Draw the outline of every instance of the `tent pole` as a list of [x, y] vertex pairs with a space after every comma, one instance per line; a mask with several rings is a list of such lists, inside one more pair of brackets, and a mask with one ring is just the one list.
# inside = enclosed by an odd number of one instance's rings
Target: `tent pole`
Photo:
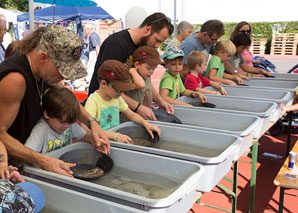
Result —
[[176, 0], [174, 0], [174, 19], [173, 23], [174, 27], [173, 36], [175, 39], [176, 35], [176, 20], [177, 22], [176, 15]]
[[30, 0], [29, 3], [29, 17], [30, 29], [31, 33], [34, 29], [34, 10], [33, 6], [34, 8], [34, 4], [33, 0]]
[[56, 3], [55, 5], [56, 1], [57, 0], [54, 0], [53, 9], [53, 20], [52, 24], [54, 24], [55, 14], [55, 9]]

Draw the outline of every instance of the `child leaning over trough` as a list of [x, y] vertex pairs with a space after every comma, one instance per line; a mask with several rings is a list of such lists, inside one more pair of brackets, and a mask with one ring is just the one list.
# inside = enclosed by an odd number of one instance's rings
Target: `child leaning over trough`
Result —
[[[220, 82], [224, 84], [231, 85], [243, 84], [243, 80], [239, 77], [238, 76], [229, 74], [224, 72], [225, 68], [224, 67], [224, 62], [229, 61], [231, 56], [235, 54], [236, 53], [236, 49], [233, 43], [229, 40], [221, 40], [216, 43], [215, 50], [215, 55], [213, 55], [208, 64], [206, 72], [204, 74], [205, 77], [213, 81]], [[237, 84], [234, 82], [235, 80]]]
[[237, 73], [238, 69], [240, 68], [247, 73], [258, 74], [264, 77], [264, 75], [268, 76], [272, 76], [273, 75], [269, 72], [260, 68], [256, 68], [252, 66], [247, 65], [243, 58], [241, 54], [247, 49], [249, 49], [250, 45], [251, 45], [251, 41], [250, 37], [246, 34], [245, 33], [241, 33], [237, 35], [232, 41], [236, 48], [236, 51], [235, 55], [230, 58], [230, 63], [235, 67], [233, 67], [236, 73]]
[[[133, 76], [133, 74], [138, 74], [141, 78], [141, 80], [135, 81], [137, 80], [133, 77], [133, 83], [136, 84], [134, 90], [130, 90], [125, 92], [125, 94], [129, 96], [131, 98], [139, 102], [139, 105], [143, 105], [149, 108], [150, 109], [152, 109], [153, 96], [152, 93], [151, 79], [150, 78], [157, 66], [162, 63], [158, 52], [155, 48], [147, 46], [143, 46], [136, 49], [133, 55], [134, 66], [135, 67], [130, 69], [130, 74]], [[141, 83], [143, 83], [144, 81], [144, 87], [142, 87]], [[135, 113], [137, 111], [138, 107], [135, 109]]]
[[160, 81], [159, 90], [161, 97], [169, 103], [171, 104], [191, 106], [191, 105], [182, 101], [176, 100], [178, 98], [182, 95], [193, 97], [197, 97], [201, 99], [202, 103], [207, 101], [207, 99], [204, 95], [199, 92], [190, 90], [185, 88], [179, 74], [182, 71], [183, 67], [183, 60], [184, 54], [182, 50], [176, 47], [169, 47], [165, 52], [163, 56], [164, 61], [165, 63], [166, 71], [162, 77]]
[[[214, 81], [212, 81], [204, 77], [203, 75], [206, 70], [207, 64], [207, 58], [205, 54], [199, 51], [192, 51], [187, 58], [186, 63], [187, 61], [187, 67], [189, 68], [189, 72], [186, 77], [184, 85], [186, 89], [187, 89], [200, 92], [204, 94], [206, 94], [227, 95], [227, 94], [224, 88], [218, 83]], [[210, 86], [209, 85], [219, 90], [220, 92], [216, 91], [212, 91], [204, 88], [205, 87]]]
[[76, 97], [69, 89], [62, 87], [53, 87], [46, 91], [46, 93], [43, 97], [42, 106], [43, 116], [33, 128], [28, 139], [25, 144], [26, 147], [30, 148], [35, 151], [43, 153], [49, 152], [54, 150], [65, 146], [71, 144], [73, 139], [76, 140], [82, 140], [86, 142], [92, 143], [92, 138], [91, 134], [86, 132], [77, 122], [79, 118], [80, 114], [80, 106], [78, 101]]
[[[160, 134], [160, 129], [156, 126], [147, 122], [139, 115], [131, 110], [121, 97], [121, 94], [125, 91], [131, 90], [135, 89], [130, 79], [129, 73], [129, 69], [122, 63], [116, 60], [106, 60], [101, 66], [98, 71], [98, 76], [100, 84], [100, 88], [98, 90], [91, 94], [86, 103], [85, 106], [86, 111], [90, 113], [91, 116], [99, 120], [99, 123], [102, 129], [106, 130], [120, 124], [120, 112], [122, 112], [126, 117], [132, 121], [143, 125], [153, 139], [154, 137], [152, 131], [156, 131], [159, 136]], [[133, 141], [128, 136], [121, 134], [113, 132], [105, 131], [109, 138], [113, 138], [116, 141], [123, 141], [131, 143]]]

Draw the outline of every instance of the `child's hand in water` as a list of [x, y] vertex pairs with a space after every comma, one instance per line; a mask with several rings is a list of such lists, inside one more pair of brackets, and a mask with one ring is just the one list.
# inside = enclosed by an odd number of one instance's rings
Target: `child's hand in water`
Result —
[[119, 134], [119, 136], [118, 136], [116, 141], [119, 142], [130, 144], [132, 144], [132, 139], [128, 136], [123, 134]]
[[206, 103], [207, 101], [207, 97], [201, 93], [199, 92], [194, 92], [193, 95], [195, 97], [201, 98], [200, 99], [202, 103]]
[[223, 89], [225, 88], [221, 86], [220, 90], [221, 94], [221, 95], [226, 96], [228, 95], [225, 89]]
[[227, 83], [225, 84], [230, 85], [237, 86], [237, 83], [235, 81], [227, 79]]
[[243, 75], [238, 72], [237, 73], [236, 75], [242, 79], [249, 80], [251, 79], [247, 77], [248, 76]]
[[221, 95], [221, 93], [217, 91], [212, 91], [212, 94], [217, 95]]
[[161, 130], [157, 126], [146, 121], [144, 122], [144, 126], [147, 131], [152, 139], [154, 138], [153, 131], [155, 131], [160, 137], [161, 133]]
[[268, 76], [272, 76], [272, 73], [267, 71], [268, 70], [259, 69], [260, 73], [264, 75], [265, 77]]
[[234, 77], [236, 82], [238, 83], [236, 84], [243, 84], [243, 80], [239, 77], [235, 75]]

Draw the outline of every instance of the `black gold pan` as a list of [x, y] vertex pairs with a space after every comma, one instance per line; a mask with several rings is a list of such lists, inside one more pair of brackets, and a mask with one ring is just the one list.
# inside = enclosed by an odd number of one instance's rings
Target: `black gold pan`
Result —
[[156, 131], [153, 131], [154, 138], [151, 138], [151, 136], [149, 134], [145, 136], [141, 137], [131, 137], [132, 139], [133, 144], [135, 145], [151, 147], [154, 144], [158, 143], [158, 142], [160, 138]]
[[172, 114], [168, 114], [166, 111], [158, 108], [159, 109], [153, 109], [153, 112], [155, 116], [158, 121], [173, 123], [175, 123], [182, 124], [181, 120], [179, 118]]
[[190, 104], [197, 107], [201, 107], [212, 108], [216, 108], [216, 105], [215, 104], [206, 102], [207, 103], [197, 102], [190, 102], [192, 103], [188, 103]]
[[107, 155], [101, 152], [99, 152], [95, 150], [87, 150], [84, 149], [80, 150], [73, 150], [63, 154], [59, 159], [60, 159], [66, 162], [72, 163], [76, 163], [76, 166], [71, 168], [74, 177], [79, 179], [86, 180], [93, 180], [99, 178], [112, 169], [112, 168], [114, 164], [112, 159]]

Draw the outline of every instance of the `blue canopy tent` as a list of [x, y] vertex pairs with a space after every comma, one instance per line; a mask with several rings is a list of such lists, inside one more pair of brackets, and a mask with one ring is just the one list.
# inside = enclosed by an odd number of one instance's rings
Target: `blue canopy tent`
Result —
[[[95, 6], [87, 7], [64, 6], [57, 5], [55, 7], [55, 20], [59, 20], [63, 21], [70, 20], [68, 21], [75, 20], [78, 18], [82, 20], [97, 20], [99, 19], [104, 20], [108, 19], [111, 20], [115, 20], [110, 14], [106, 12], [103, 8]], [[50, 6], [52, 7], [45, 8], [40, 10], [34, 11], [34, 20], [37, 21], [52, 21], [53, 19], [54, 6]], [[17, 16], [17, 21], [20, 22], [29, 21], [29, 13], [25, 13]]]

